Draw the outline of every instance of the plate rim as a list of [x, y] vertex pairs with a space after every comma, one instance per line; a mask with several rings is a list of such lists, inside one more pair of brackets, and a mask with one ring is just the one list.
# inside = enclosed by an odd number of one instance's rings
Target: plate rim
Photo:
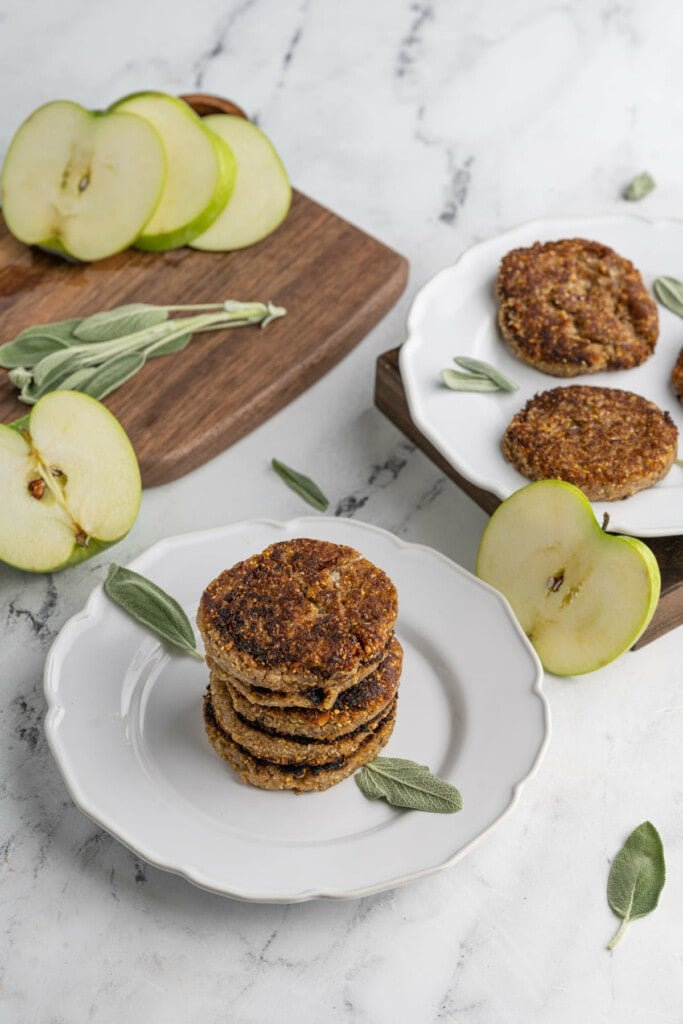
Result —
[[[440, 279], [446, 277], [486, 247], [496, 245], [523, 232], [541, 231], [541, 240], [552, 225], [593, 224], [607, 223], [611, 225], [638, 223], [645, 228], [663, 229], [672, 227], [683, 231], [683, 218], [669, 217], [648, 217], [641, 213], [605, 211], [584, 214], [556, 215], [533, 218], [527, 221], [520, 221], [500, 232], [480, 239], [463, 249], [453, 261], [440, 269], [424, 282], [414, 297], [406, 317], [406, 335], [398, 353], [399, 369], [410, 417], [420, 431], [453, 469], [472, 485], [491, 494], [495, 499], [502, 501], [515, 491], [472, 470], [460, 460], [444, 442], [441, 434], [423, 414], [418, 405], [419, 399], [411, 385], [412, 375], [408, 359], [412, 347], [419, 339], [424, 340], [417, 326], [416, 321], [429, 291], [437, 286]], [[678, 528], [629, 530], [615, 527], [616, 532], [631, 533], [645, 539], [683, 535], [683, 520]], [[581, 381], [586, 375], [575, 378], [560, 378], [546, 375], [549, 387], [563, 383]], [[615, 503], [593, 503], [602, 512]], [[530, 481], [520, 476], [519, 489]], [[593, 385], [598, 386], [594, 378], [601, 374], [591, 375]]]
[[[202, 890], [240, 901], [270, 904], [300, 903], [315, 899], [334, 900], [356, 899], [393, 889], [424, 877], [447, 870], [464, 857], [517, 806], [524, 786], [533, 778], [548, 747], [551, 731], [550, 704], [543, 690], [544, 671], [535, 650], [526, 637], [507, 600], [500, 592], [437, 549], [418, 542], [407, 541], [382, 527], [356, 519], [343, 518], [344, 526], [363, 532], [370, 531], [390, 542], [399, 550], [416, 549], [437, 560], [453, 571], [491, 594], [506, 614], [516, 634], [529, 655], [535, 670], [533, 683], [527, 691], [541, 702], [543, 735], [532, 762], [525, 775], [512, 786], [510, 798], [504, 809], [478, 833], [442, 862], [367, 885], [344, 889], [300, 889], [293, 893], [262, 894], [232, 885], [217, 886], [195, 868], [181, 865], [169, 858], [137, 845], [127, 829], [107, 821], [107, 814], [93, 805], [63, 761], [56, 730], [65, 708], [59, 700], [58, 679], [63, 636], [84, 628], [87, 622], [96, 618], [96, 606], [103, 594], [103, 580], [93, 588], [82, 608], [66, 620], [50, 647], [43, 672], [43, 689], [47, 706], [44, 729], [50, 751], [73, 803], [87, 817], [132, 852], [156, 868], [181, 877]], [[189, 541], [202, 543], [231, 531], [239, 532], [254, 526], [280, 531], [298, 530], [321, 521], [334, 522], [336, 517], [305, 515], [285, 520], [257, 517], [195, 531], [188, 531], [159, 539], [128, 562], [126, 566], [139, 572], [140, 564], [155, 559]]]

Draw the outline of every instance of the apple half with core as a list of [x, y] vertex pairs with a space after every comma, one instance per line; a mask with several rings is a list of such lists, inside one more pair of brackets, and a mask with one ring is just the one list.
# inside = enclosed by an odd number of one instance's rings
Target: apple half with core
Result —
[[508, 600], [524, 632], [534, 646], [546, 671], [563, 676], [587, 673], [609, 663], [634, 644], [650, 622], [660, 595], [660, 571], [654, 554], [640, 539], [608, 534], [601, 527], [586, 496], [574, 485], [558, 480], [544, 480], [529, 484], [508, 497], [494, 512], [483, 533], [476, 562], [476, 575], [499, 590]]
[[227, 143], [234, 154], [237, 164], [236, 180], [231, 198], [222, 212], [208, 229], [190, 243], [195, 248], [208, 251], [230, 251], [245, 248], [264, 238], [275, 230], [285, 218], [291, 204], [291, 187], [287, 173], [272, 143], [257, 126], [242, 117], [224, 114], [214, 114], [203, 117], [202, 122]]
[[236, 175], [236, 160], [226, 142], [207, 128], [204, 123], [183, 100], [160, 92], [141, 92], [121, 99], [109, 109], [116, 112], [128, 112], [146, 120], [161, 137], [166, 154], [167, 174], [161, 199], [152, 216], [134, 243], [137, 248], [152, 251], [163, 251], [183, 246], [202, 233], [212, 224], [226, 205], [232, 193]]
[[30, 415], [13, 427], [0, 424], [0, 560], [20, 569], [37, 572], [47, 572], [80, 562], [120, 539], [129, 531], [136, 519], [141, 499], [141, 481], [136, 454], [122, 426], [103, 404], [82, 393], [64, 390], [48, 393], [33, 406]]
[[8, 228], [17, 239], [81, 261], [100, 260], [133, 244], [161, 200], [166, 174], [166, 161], [161, 138], [145, 119], [126, 113], [92, 112], [73, 102], [59, 100], [44, 105], [31, 114], [13, 136], [4, 162], [0, 184], [3, 212]]

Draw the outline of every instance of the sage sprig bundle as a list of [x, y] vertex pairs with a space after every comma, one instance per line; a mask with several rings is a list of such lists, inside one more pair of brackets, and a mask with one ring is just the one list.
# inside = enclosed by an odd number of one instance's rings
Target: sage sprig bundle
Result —
[[451, 368], [446, 368], [440, 371], [440, 378], [443, 384], [451, 390], [475, 392], [492, 392], [499, 391], [512, 392], [517, 390], [517, 386], [496, 368], [485, 361], [466, 356], [456, 356], [453, 361], [466, 372], [457, 371]]
[[[26, 329], [14, 339], [0, 347], [0, 366], [10, 370], [9, 378], [19, 391], [19, 400], [32, 405], [45, 393], [58, 389], [78, 390], [98, 399], [103, 398], [137, 373], [148, 359], [181, 351], [188, 345], [195, 333], [258, 324], [264, 327], [275, 319], [285, 315], [286, 310], [269, 303], [228, 300], [222, 303], [199, 305], [159, 306], [142, 303], [128, 304], [84, 318], [71, 319]], [[191, 314], [171, 317], [172, 312]]]
[[104, 587], [106, 594], [132, 617], [173, 646], [201, 660], [204, 658], [196, 648], [195, 634], [187, 616], [177, 601], [146, 577], [112, 562]]
[[407, 759], [382, 756], [378, 756], [362, 768], [354, 777], [363, 794], [370, 799], [382, 799], [393, 806], [437, 813], [455, 813], [462, 809], [462, 798], [457, 788], [432, 774], [428, 767]]
[[608, 879], [607, 894], [610, 907], [623, 921], [607, 948], [613, 950], [623, 935], [630, 921], [649, 914], [657, 905], [660, 894], [665, 882], [665, 862], [662, 842], [656, 828], [646, 820], [629, 835], [622, 848], [613, 860]]

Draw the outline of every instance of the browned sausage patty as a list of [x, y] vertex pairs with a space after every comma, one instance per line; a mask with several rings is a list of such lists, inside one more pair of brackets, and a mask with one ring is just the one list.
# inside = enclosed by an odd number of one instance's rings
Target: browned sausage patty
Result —
[[651, 486], [665, 476], [676, 457], [678, 432], [670, 415], [651, 402], [633, 393], [611, 388], [571, 385], [539, 393], [513, 418], [504, 435], [502, 446], [505, 457], [526, 477], [532, 480], [557, 478], [576, 484], [590, 499], [610, 501], [626, 497]]
[[678, 397], [683, 401], [683, 348], [682, 348], [672, 372], [671, 379], [674, 389]]
[[397, 697], [393, 700], [388, 711], [374, 730], [365, 732], [353, 753], [323, 762], [311, 764], [279, 764], [251, 753], [221, 728], [216, 719], [209, 690], [205, 693], [203, 706], [205, 727], [209, 739], [216, 752], [233, 767], [242, 780], [260, 788], [272, 790], [322, 791], [350, 776], [356, 770], [375, 758], [390, 737], [395, 722]]
[[328, 709], [309, 707], [281, 706], [256, 703], [216, 669], [211, 669], [210, 690], [217, 719], [221, 724], [220, 706], [227, 698], [241, 719], [261, 728], [308, 738], [328, 741], [351, 732], [373, 719], [386, 708], [397, 694], [402, 666], [402, 647], [394, 636], [390, 642], [387, 655], [377, 670], [358, 683], [340, 694], [332, 707]]
[[634, 367], [645, 361], [654, 349], [658, 334], [658, 308], [645, 287], [638, 271], [631, 262], [598, 242], [581, 239], [567, 239], [513, 250], [502, 259], [497, 280], [497, 295], [500, 302], [499, 323], [502, 334], [513, 353], [524, 362], [548, 374], [564, 377]]
[[398, 610], [396, 589], [387, 575], [351, 547], [313, 539], [302, 538], [282, 541], [222, 572], [203, 592], [197, 618], [208, 657], [226, 674], [250, 685], [286, 692], [306, 690], [320, 686], [346, 688], [374, 670], [385, 655]]

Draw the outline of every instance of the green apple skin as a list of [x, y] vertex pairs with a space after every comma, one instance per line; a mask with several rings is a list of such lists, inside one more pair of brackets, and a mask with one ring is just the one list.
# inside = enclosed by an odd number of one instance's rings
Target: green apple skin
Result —
[[[137, 518], [141, 499], [141, 480], [135, 452], [121, 424], [102, 403], [82, 393], [71, 391], [54, 391], [41, 398], [33, 407], [30, 414], [10, 426], [0, 425], [0, 492], [4, 495], [0, 510], [0, 560], [19, 569], [34, 572], [51, 572], [76, 564], [101, 552], [125, 536]], [[42, 487], [42, 495], [35, 497], [35, 483]]]
[[164, 251], [184, 246], [200, 235], [215, 221], [230, 199], [236, 179], [237, 167], [234, 155], [226, 142], [207, 128], [185, 101], [162, 92], [139, 92], [122, 98], [110, 107], [110, 111], [125, 111], [146, 119], [159, 134], [165, 147], [168, 172], [161, 200], [154, 213], [135, 241], [135, 248], [147, 251]]
[[89, 111], [73, 101], [59, 100], [45, 104], [32, 113], [14, 134], [4, 161], [0, 183], [4, 218], [11, 233], [23, 243], [37, 246], [63, 258], [86, 262], [106, 258], [132, 245], [162, 198], [166, 174], [165, 154], [160, 137], [147, 122], [130, 114]]
[[284, 220], [290, 208], [292, 192], [288, 176], [277, 152], [268, 138], [257, 126], [242, 117], [224, 114], [214, 114], [202, 118], [203, 123], [228, 144], [235, 156], [237, 165], [236, 181], [230, 201], [208, 230], [190, 243], [194, 248], [206, 251], [233, 251], [252, 245], [271, 234]]
[[659, 598], [661, 582], [658, 564], [650, 548], [636, 538], [607, 534], [601, 527], [586, 496], [574, 485], [558, 480], [543, 480], [526, 485], [506, 499], [494, 512], [483, 533], [476, 562], [476, 575], [499, 590], [507, 598], [524, 632], [534, 646], [546, 671], [561, 676], [585, 674], [608, 664], [635, 643], [652, 619]]

